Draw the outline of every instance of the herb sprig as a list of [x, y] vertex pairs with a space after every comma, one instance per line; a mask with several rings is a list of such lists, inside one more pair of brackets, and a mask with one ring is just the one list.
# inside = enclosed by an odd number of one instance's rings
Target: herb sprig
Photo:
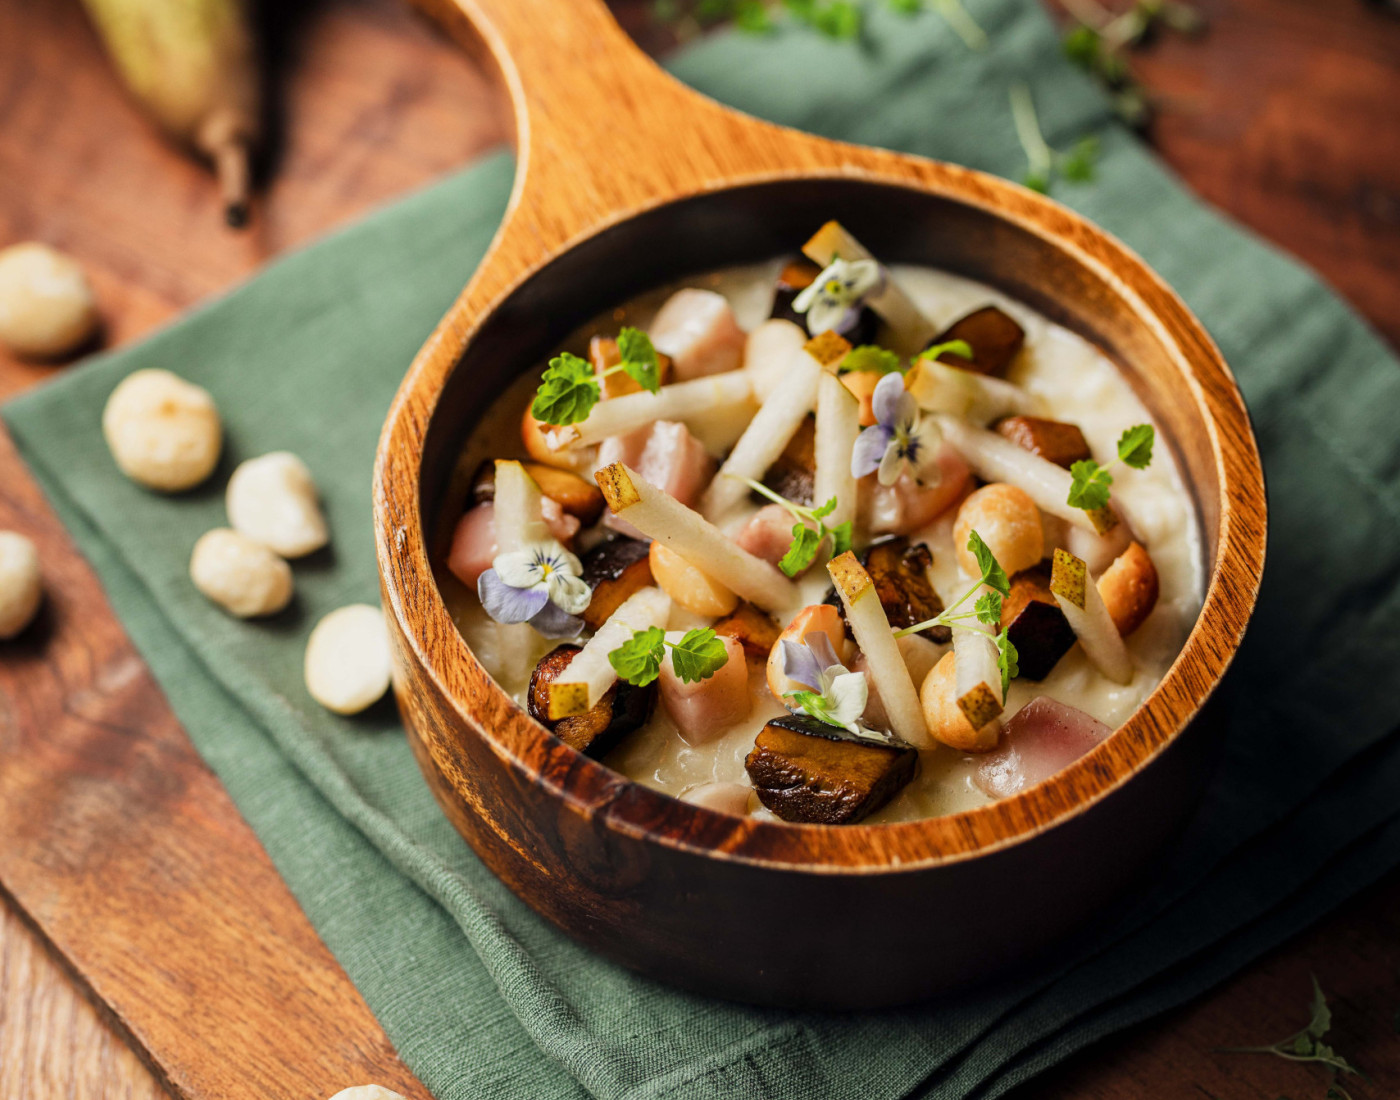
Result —
[[1305, 1028], [1275, 1043], [1264, 1046], [1221, 1048], [1228, 1053], [1262, 1053], [1269, 1054], [1291, 1061], [1318, 1064], [1330, 1069], [1332, 1077], [1327, 1093], [1328, 1100], [1351, 1100], [1349, 1093], [1337, 1081], [1338, 1075], [1356, 1075], [1365, 1078], [1365, 1074], [1353, 1065], [1324, 1040], [1331, 1027], [1332, 1015], [1325, 996], [1315, 975], [1311, 978], [1313, 992], [1310, 1008], [1311, 1019]]
[[945, 354], [951, 354], [971, 362], [974, 358], [973, 350], [968, 342], [960, 339], [956, 339], [931, 345], [919, 353], [917, 360], [927, 359], [936, 361]]
[[[898, 372], [906, 373], [913, 364], [904, 364], [899, 355], [878, 345], [861, 345], [851, 349], [840, 362], [837, 370], [838, 374], [854, 372], [872, 372], [881, 375]], [[971, 346], [964, 340], [956, 339], [932, 345], [920, 352], [914, 361], [925, 359], [936, 360], [943, 355], [951, 354], [970, 361], [975, 357]]]
[[1094, 178], [1099, 151], [1099, 140], [1096, 135], [1087, 135], [1079, 139], [1069, 152], [1059, 152], [1049, 145], [1042, 134], [1030, 89], [1023, 83], [1017, 83], [1010, 88], [1010, 103], [1017, 136], [1027, 157], [1028, 169], [1022, 181], [1028, 188], [1047, 194], [1055, 178], [1060, 177], [1072, 182], [1088, 182]]
[[723, 642], [712, 628], [691, 629], [677, 642], [668, 641], [659, 626], [634, 633], [631, 639], [609, 653], [609, 661], [620, 679], [636, 686], [646, 686], [658, 678], [667, 647], [672, 650], [672, 661], [677, 677], [687, 684], [711, 677], [728, 662], [728, 652]]
[[851, 549], [853, 521], [848, 520], [829, 528], [824, 521], [837, 507], [838, 500], [834, 496], [816, 509], [796, 504], [753, 479], [743, 478], [744, 483], [757, 493], [788, 511], [797, 520], [792, 529], [793, 541], [779, 563], [779, 568], [789, 577], [795, 577], [812, 565], [824, 540], [830, 538], [832, 558]]
[[[1011, 680], [1019, 674], [1018, 653], [1006, 630], [999, 629], [1004, 598], [1010, 594], [1010, 582], [1006, 573], [982, 538], [974, 531], [970, 532], [966, 546], [978, 563], [980, 576], [965, 593], [937, 616], [894, 632], [896, 639], [938, 626], [946, 626], [953, 629], [974, 630], [968, 623], [972, 620], [985, 626], [998, 628], [998, 632], [990, 638], [996, 646], [1002, 681], [1002, 695], [1004, 699]], [[980, 591], [970, 610], [961, 610], [971, 597], [985, 587], [991, 591]]]
[[1117, 458], [1102, 466], [1092, 459], [1076, 461], [1071, 467], [1072, 483], [1067, 502], [1071, 506], [1089, 512], [1099, 511], [1108, 505], [1113, 478], [1110, 470], [1118, 461], [1134, 469], [1143, 469], [1150, 465], [1155, 437], [1154, 428], [1149, 424], [1141, 424], [1129, 428], [1122, 433], [1117, 443]]
[[[653, 11], [658, 21], [677, 27], [682, 33], [729, 20], [742, 32], [759, 35], [770, 34], [778, 28], [780, 12], [794, 22], [833, 40], [854, 40], [859, 38], [864, 28], [868, 4], [850, 0], [695, 0], [689, 4], [682, 0], [655, 0]], [[945, 20], [969, 49], [981, 51], [987, 47], [987, 35], [967, 11], [961, 0], [884, 0], [884, 7], [900, 15], [917, 16], [929, 7]]]
[[1070, 60], [1101, 81], [1111, 97], [1117, 114], [1131, 126], [1142, 128], [1151, 120], [1152, 105], [1146, 91], [1133, 75], [1123, 54], [1145, 42], [1160, 25], [1185, 34], [1196, 34], [1204, 28], [1204, 20], [1195, 8], [1182, 0], [1138, 0], [1123, 12], [1110, 11], [1097, 0], [1063, 0], [1065, 9], [1076, 22], [1063, 38], [1063, 50]]
[[658, 355], [650, 339], [644, 332], [632, 327], [624, 327], [619, 332], [617, 341], [621, 362], [598, 374], [589, 362], [567, 351], [550, 360], [531, 406], [531, 415], [541, 422], [556, 426], [569, 425], [586, 419], [593, 407], [601, 398], [601, 381], [614, 374], [625, 373], [650, 393], [656, 393], [660, 387], [660, 365]]

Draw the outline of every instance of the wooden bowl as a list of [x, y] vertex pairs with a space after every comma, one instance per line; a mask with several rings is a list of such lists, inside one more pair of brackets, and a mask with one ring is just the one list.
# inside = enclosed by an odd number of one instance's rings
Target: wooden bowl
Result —
[[[433, 0], [428, 7], [455, 32], [484, 39], [515, 102], [520, 165], [510, 210], [486, 261], [418, 355], [392, 407], [380, 444], [375, 477], [375, 535], [395, 658], [395, 689], [420, 766], [445, 813], [488, 866], [528, 904], [589, 947], [658, 978], [712, 994], [777, 1005], [855, 1008], [906, 1003], [975, 980], [1048, 946], [1124, 886], [1178, 825], [1200, 791], [1216, 737], [1201, 714], [1233, 658], [1254, 605], [1265, 549], [1265, 499], [1261, 465], [1242, 398], [1215, 346], [1181, 301], [1127, 248], [1075, 214], [1024, 188], [959, 167], [816, 139], [735, 114], [679, 85], [644, 58], [596, 0]], [[787, 252], [827, 218], [837, 218], [884, 260], [924, 263], [990, 283], [1091, 339], [1119, 364], [1168, 437], [1196, 498], [1208, 562], [1205, 606], [1179, 657], [1149, 699], [1111, 738], [1050, 781], [1011, 798], [955, 815], [896, 825], [794, 826], [718, 814], [652, 791], [573, 751], [537, 724], [491, 680], [456, 630], [436, 583], [430, 554], [450, 473], [462, 443], [493, 398], [581, 321], [641, 290], [693, 272]]]

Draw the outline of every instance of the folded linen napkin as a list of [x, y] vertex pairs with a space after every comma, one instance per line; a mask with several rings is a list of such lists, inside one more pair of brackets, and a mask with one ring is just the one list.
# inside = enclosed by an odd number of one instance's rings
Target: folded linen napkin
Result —
[[[533, 915], [484, 869], [435, 809], [387, 703], [352, 721], [317, 709], [300, 683], [301, 650], [312, 623], [332, 607], [378, 595], [369, 519], [369, 479], [378, 428], [408, 361], [479, 261], [506, 203], [513, 166], [500, 154], [267, 269], [264, 274], [136, 347], [102, 357], [3, 410], [17, 443], [85, 554], [182, 721], [410, 1066], [440, 1098], [601, 1096], [605, 1098], [994, 1096], [1091, 1040], [1197, 994], [1400, 862], [1400, 745], [1387, 736], [1400, 721], [1400, 700], [1377, 687], [1400, 653], [1400, 371], [1374, 334], [1314, 277], [1198, 204], [1112, 119], [1099, 92], [1066, 64], [1040, 7], [1020, 0], [968, 0], [991, 45], [974, 54], [931, 12], [910, 18], [875, 9], [858, 44], [793, 33], [762, 40], [721, 34], [678, 55], [672, 69], [703, 92], [764, 117], [839, 137], [943, 158], [1016, 177], [1024, 168], [1009, 116], [1008, 86], [1026, 80], [1053, 146], [1096, 132], [1105, 151], [1094, 183], [1059, 185], [1055, 195], [1125, 239], [1176, 286], [1217, 338], [1247, 393], [1263, 447], [1271, 492], [1271, 558], [1255, 627], [1234, 669], [1239, 688], [1222, 767], [1193, 823], [1149, 892], [1119, 906], [1048, 963], [970, 995], [909, 1010], [852, 1016], [756, 1010], [682, 994], [595, 958]], [[220, 477], [186, 498], [155, 498], [115, 471], [97, 429], [104, 398], [129, 371], [165, 366], [210, 389], [225, 414], [229, 443], [223, 469], [265, 450], [292, 449], [318, 474], [336, 542], [297, 568], [298, 600], [271, 624], [233, 622], [187, 583], [188, 552], [200, 533], [224, 522]]]

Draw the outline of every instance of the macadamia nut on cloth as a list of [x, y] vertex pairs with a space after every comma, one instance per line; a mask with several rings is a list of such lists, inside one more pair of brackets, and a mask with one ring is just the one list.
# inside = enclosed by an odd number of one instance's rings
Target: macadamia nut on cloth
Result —
[[358, 603], [341, 608], [325, 616], [312, 631], [306, 648], [304, 669], [306, 685], [313, 699], [327, 709], [339, 714], [352, 715], [368, 708], [385, 694], [390, 684], [390, 659], [388, 633], [381, 608]]
[[286, 562], [265, 546], [231, 529], [219, 528], [206, 532], [195, 545], [190, 562], [190, 575], [197, 589], [212, 601], [239, 618], [252, 618], [275, 614], [287, 606], [293, 594], [293, 575]]
[[95, 334], [99, 321], [95, 298], [81, 266], [71, 257], [48, 246], [32, 242], [13, 246], [0, 251], [0, 342], [20, 357], [34, 359], [57, 358], [76, 350]]
[[103, 432], [116, 464], [129, 478], [150, 488], [169, 493], [191, 489], [207, 479], [217, 465], [222, 445], [222, 425], [215, 403], [207, 391], [163, 369], [143, 369], [128, 375], [112, 392], [103, 411]]
[[335, 1094], [330, 1100], [406, 1100], [401, 1094], [377, 1084], [351, 1086]]
[[13, 531], [0, 531], [0, 641], [15, 637], [29, 625], [36, 615], [42, 599], [42, 584], [38, 553], [33, 541]]
[[307, 555], [327, 545], [329, 534], [312, 474], [300, 458], [288, 452], [275, 452], [242, 462], [232, 474], [226, 492], [226, 509], [231, 526], [241, 533], [263, 544], [285, 558], [292, 559]]

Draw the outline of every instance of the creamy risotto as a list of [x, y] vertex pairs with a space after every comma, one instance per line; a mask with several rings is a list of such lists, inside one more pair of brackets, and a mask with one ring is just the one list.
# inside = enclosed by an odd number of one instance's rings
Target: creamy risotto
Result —
[[439, 574], [461, 633], [499, 682], [556, 734], [642, 784], [716, 809], [818, 823], [902, 821], [966, 809], [1044, 780], [1125, 722], [1173, 662], [1201, 607], [1203, 557], [1194, 509], [1169, 450], [1121, 373], [1090, 343], [993, 289], [943, 271], [878, 264], [833, 222], [804, 247], [807, 262], [785, 258], [710, 274], [646, 294], [591, 321], [560, 347], [546, 373], [531, 370], [490, 406], [465, 444], [452, 501], [466, 501]]

